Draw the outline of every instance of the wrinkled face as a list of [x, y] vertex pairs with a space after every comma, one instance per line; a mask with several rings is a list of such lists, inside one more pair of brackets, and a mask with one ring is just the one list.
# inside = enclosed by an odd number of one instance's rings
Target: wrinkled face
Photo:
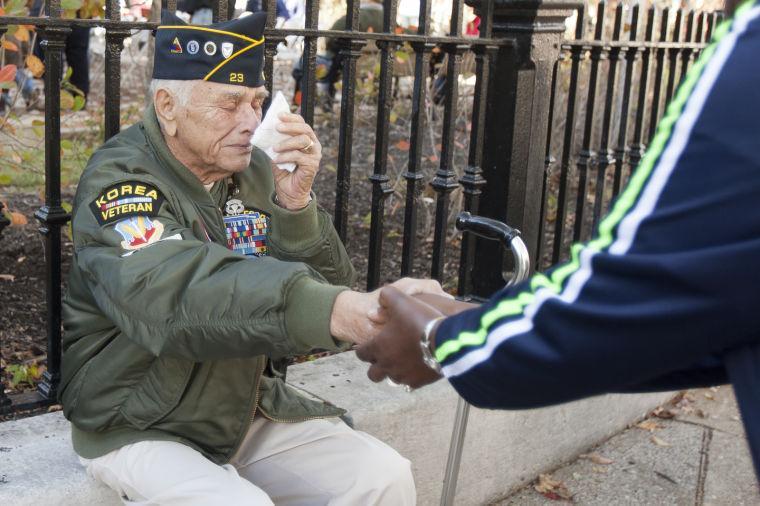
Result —
[[243, 171], [250, 163], [252, 148], [250, 141], [255, 130], [261, 122], [263, 102], [268, 95], [264, 86], [255, 88], [210, 82], [200, 81], [194, 85], [189, 99], [177, 116], [177, 131], [176, 140], [195, 159], [209, 168], [229, 173]]

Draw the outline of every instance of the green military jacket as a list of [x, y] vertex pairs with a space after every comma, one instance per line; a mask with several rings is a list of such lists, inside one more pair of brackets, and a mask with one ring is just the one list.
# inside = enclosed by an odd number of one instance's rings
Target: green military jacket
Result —
[[[209, 190], [169, 152], [151, 105], [142, 121], [110, 139], [93, 155], [80, 180], [73, 208], [74, 257], [64, 303], [64, 334], [60, 398], [66, 418], [71, 421], [74, 449], [82, 457], [94, 458], [127, 444], [143, 440], [174, 440], [193, 446], [216, 463], [224, 463], [234, 454], [255, 414], [277, 421], [289, 422], [343, 414], [343, 410], [297, 391], [279, 379], [262, 375], [268, 359], [304, 353], [316, 348], [333, 350], [339, 347], [329, 333], [330, 314], [336, 295], [352, 282], [355, 273], [329, 217], [313, 200], [305, 209], [293, 212], [276, 206], [270, 162], [263, 152], [255, 150], [249, 167], [229, 181], [219, 181]], [[232, 187], [245, 208], [266, 218], [266, 256], [248, 256], [229, 249], [222, 211]]]

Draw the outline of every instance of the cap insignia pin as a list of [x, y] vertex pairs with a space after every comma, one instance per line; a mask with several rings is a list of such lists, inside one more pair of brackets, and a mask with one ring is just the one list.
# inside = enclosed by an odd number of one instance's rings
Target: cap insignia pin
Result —
[[170, 52], [174, 54], [179, 54], [183, 53], [182, 47], [179, 41], [178, 37], [175, 37], [172, 44], [172, 48], [171, 48]]
[[224, 58], [228, 58], [232, 55], [233, 51], [233, 44], [229, 42], [223, 42], [221, 46], [221, 52]]
[[203, 48], [206, 55], [211, 56], [215, 55], [217, 51], [217, 47], [215, 43], [213, 41], [209, 41], [205, 43]]

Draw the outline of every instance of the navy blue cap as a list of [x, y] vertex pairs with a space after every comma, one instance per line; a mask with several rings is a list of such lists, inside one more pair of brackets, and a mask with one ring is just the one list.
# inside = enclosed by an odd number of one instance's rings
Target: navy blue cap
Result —
[[172, 13], [165, 10], [162, 13], [161, 25], [156, 29], [156, 38], [153, 74], [153, 79], [190, 80], [200, 80], [253, 87], [264, 86], [263, 68], [264, 52], [264, 32], [266, 13], [261, 12], [237, 19], [205, 26], [189, 25]]

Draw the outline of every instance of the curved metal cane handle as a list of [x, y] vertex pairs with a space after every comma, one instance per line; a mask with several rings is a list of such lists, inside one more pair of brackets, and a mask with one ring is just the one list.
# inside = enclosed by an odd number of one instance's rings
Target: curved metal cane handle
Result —
[[[530, 271], [530, 261], [527, 249], [520, 236], [520, 231], [494, 219], [472, 215], [468, 212], [462, 212], [457, 217], [456, 226], [458, 230], [469, 232], [487, 239], [500, 241], [504, 247], [510, 247], [515, 263], [515, 270], [506, 286], [511, 286], [525, 279]], [[503, 275], [505, 279], [510, 275], [507, 271]]]
[[[487, 239], [500, 241], [505, 249], [507, 245], [511, 249], [515, 262], [515, 269], [506, 285], [509, 286], [522, 281], [527, 277], [530, 269], [529, 254], [518, 230], [496, 220], [478, 216], [473, 216], [468, 212], [461, 212], [458, 217], [456, 223], [457, 230], [466, 231]], [[453, 506], [468, 418], [469, 410], [469, 405], [460, 397], [457, 404], [454, 425], [444, 477], [444, 481], [440, 505], [445, 506]], [[502, 273], [505, 280], [510, 273]]]

